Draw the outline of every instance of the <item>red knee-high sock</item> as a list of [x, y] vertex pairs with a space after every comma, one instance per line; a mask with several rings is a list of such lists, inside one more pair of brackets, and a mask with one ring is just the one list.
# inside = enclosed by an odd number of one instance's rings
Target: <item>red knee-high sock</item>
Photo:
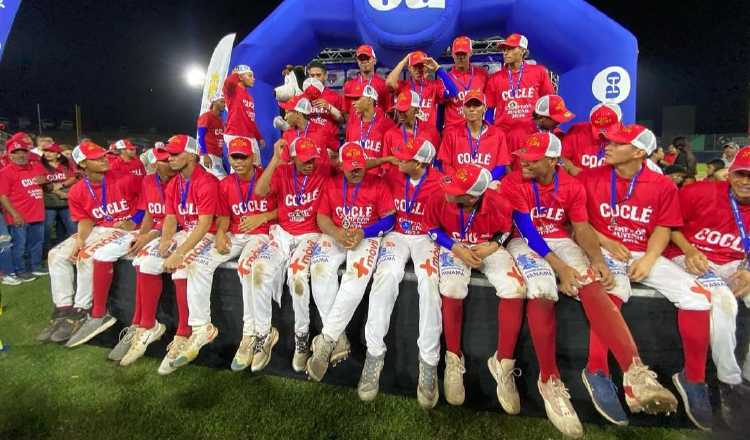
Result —
[[443, 329], [446, 343], [446, 350], [451, 352], [462, 357], [461, 346], [461, 337], [463, 317], [463, 299], [459, 299], [443, 297], [442, 302]]
[[497, 356], [498, 359], [513, 359], [515, 348], [522, 324], [523, 320], [523, 313], [524, 299], [500, 299], [498, 306], [498, 323]]
[[556, 361], [556, 325], [555, 302], [547, 299], [532, 299], [528, 301], [526, 311], [528, 322], [533, 344], [539, 364], [541, 381], [545, 382], [552, 376], [560, 377], [559, 371]]
[[[613, 353], [622, 371], [627, 371], [630, 367], [634, 358], [639, 357], [638, 351], [629, 329], [620, 312], [622, 301], [616, 296], [609, 297], [601, 283], [595, 282], [579, 288], [579, 296], [585, 313], [590, 323], [590, 333], [597, 339], [596, 344], [602, 344]], [[603, 358], [604, 364], [608, 363], [605, 351]], [[589, 371], [594, 372], [591, 366], [590, 361]], [[601, 356], [597, 361], [601, 363]]]
[[178, 327], [175, 335], [189, 337], [192, 332], [191, 328], [188, 324], [188, 313], [189, 315], [187, 297], [187, 279], [178, 279], [174, 281], [178, 311]]
[[107, 305], [109, 293], [113, 277], [113, 263], [94, 260], [93, 263], [93, 302], [91, 312], [91, 318], [101, 318], [107, 313]]
[[[589, 342], [589, 354], [587, 368], [589, 372], [594, 373], [597, 371], [601, 371], [608, 375], [609, 375], [609, 371], [608, 356], [609, 348], [606, 342], [599, 335], [592, 326], [590, 329]], [[619, 297], [612, 295], [608, 295], [609, 301], [619, 310], [622, 305], [622, 301]]]
[[135, 300], [134, 311], [133, 316], [131, 321], [131, 325], [140, 325], [141, 313], [141, 304], [142, 300], [141, 295], [141, 285], [142, 275], [141, 277], [139, 266], [135, 266], [136, 277], [135, 280]]
[[683, 345], [685, 377], [692, 382], [705, 382], [705, 369], [707, 360], [710, 336], [710, 311], [695, 311], [678, 309], [678, 326]]
[[140, 295], [141, 301], [139, 327], [149, 329], [154, 327], [156, 319], [156, 311], [163, 286], [162, 275], [147, 274], [139, 271], [137, 274], [140, 278]]

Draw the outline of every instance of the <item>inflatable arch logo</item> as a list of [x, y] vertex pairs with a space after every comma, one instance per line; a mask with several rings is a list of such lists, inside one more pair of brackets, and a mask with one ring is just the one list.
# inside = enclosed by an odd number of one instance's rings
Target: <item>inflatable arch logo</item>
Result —
[[[259, 129], [268, 142], [280, 135], [272, 126], [272, 119], [279, 113], [272, 88], [282, 83], [281, 72], [285, 64], [305, 64], [326, 48], [354, 48], [365, 42], [374, 47], [380, 66], [392, 67], [410, 50], [420, 49], [435, 57], [442, 54], [456, 35], [467, 35], [474, 39], [504, 36], [514, 32], [522, 33], [528, 37], [533, 58], [559, 75], [559, 91], [572, 111], [581, 119], [587, 116], [592, 106], [604, 100], [620, 103], [626, 124], [634, 121], [637, 71], [637, 40], [630, 32], [583, 0], [328, 0], [322, 1], [286, 0], [233, 49], [230, 65], [247, 64], [253, 68], [257, 82], [252, 92], [255, 98]], [[267, 147], [262, 153], [265, 161], [273, 153]]]

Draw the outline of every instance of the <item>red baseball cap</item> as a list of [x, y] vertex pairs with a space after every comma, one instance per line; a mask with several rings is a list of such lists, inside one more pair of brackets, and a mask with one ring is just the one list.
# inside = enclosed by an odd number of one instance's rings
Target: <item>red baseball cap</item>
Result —
[[514, 33], [505, 38], [505, 39], [500, 46], [503, 47], [512, 47], [510, 48], [520, 47], [524, 49], [528, 49], [528, 39], [524, 36], [520, 34]]
[[622, 127], [617, 130], [611, 130], [605, 133], [604, 136], [609, 141], [619, 144], [629, 144], [635, 147], [644, 150], [649, 156], [656, 149], [657, 145], [656, 138], [652, 131], [644, 126], [637, 124], [632, 124]]
[[200, 154], [198, 145], [195, 139], [187, 135], [180, 134], [172, 136], [168, 141], [165, 148], [170, 154], [179, 154], [183, 152], [191, 153], [198, 155]]
[[289, 153], [290, 157], [298, 157], [303, 163], [313, 159], [318, 159], [320, 156], [320, 152], [319, 148], [311, 138], [307, 137], [298, 137], [293, 140], [289, 147]]
[[236, 137], [229, 142], [228, 147], [228, 155], [237, 154], [242, 154], [248, 157], [253, 157], [253, 147], [252, 143], [249, 139], [241, 137]]
[[416, 140], [409, 139], [407, 143], [398, 146], [394, 149], [393, 154], [397, 159], [405, 161], [414, 160], [421, 163], [431, 163], [436, 155], [436, 150], [434, 145], [428, 140], [418, 136]]
[[167, 161], [169, 157], [169, 153], [164, 147], [160, 147], [158, 146], [154, 148], [153, 147], [152, 151], [156, 161]]
[[408, 60], [409, 66], [414, 66], [419, 64], [423, 64], [428, 57], [426, 53], [422, 51], [414, 51], [409, 54]]
[[738, 151], [730, 165], [728, 170], [730, 173], [742, 170], [746, 171], [750, 171], [750, 146], [744, 146]]
[[492, 180], [492, 176], [490, 172], [484, 168], [473, 164], [465, 164], [454, 169], [453, 173], [444, 176], [441, 182], [442, 189], [448, 194], [456, 196], [467, 194], [476, 197], [481, 196], [488, 188]]
[[342, 164], [342, 168], [346, 173], [356, 169], [362, 169], [366, 168], [366, 156], [364, 150], [360, 144], [355, 142], [346, 142], [341, 148], [339, 153], [340, 155], [340, 160]]
[[465, 105], [469, 102], [473, 100], [479, 101], [482, 105], [486, 105], [486, 97], [484, 93], [480, 90], [476, 89], [470, 89], [465, 95], [463, 101], [463, 105]]
[[454, 39], [452, 45], [451, 50], [452, 54], [463, 53], [471, 55], [473, 51], [472, 46], [472, 42], [470, 38], [466, 36], [459, 36]]
[[554, 134], [547, 132], [540, 132], [532, 134], [528, 137], [521, 148], [512, 153], [517, 156], [522, 160], [527, 161], [536, 161], [545, 157], [552, 158], [557, 158], [561, 156], [562, 148], [561, 142]]
[[541, 116], [546, 116], [559, 123], [564, 123], [572, 120], [576, 115], [568, 110], [562, 97], [558, 95], [545, 95], [536, 101], [534, 113]]
[[376, 58], [374, 50], [371, 46], [364, 44], [358, 47], [356, 51], [356, 57], [358, 57], [361, 55], [365, 55], [371, 58]]
[[592, 108], [589, 119], [595, 136], [601, 134], [605, 134], [610, 131], [618, 129], [621, 127], [622, 114], [621, 108], [616, 103], [600, 103]]
[[22, 149], [25, 150], [30, 150], [33, 146], [27, 136], [22, 136], [17, 133], [11, 137], [6, 141], [6, 148], [8, 153], [12, 153], [13, 151]]
[[85, 160], [93, 160], [101, 158], [106, 156], [107, 152], [104, 148], [94, 143], [89, 141], [85, 141], [74, 148], [72, 152], [72, 157], [75, 163], [79, 164]]
[[57, 153], [61, 153], [62, 151], [59, 145], [55, 143], [51, 143], [44, 146], [43, 149], [44, 151], [48, 151]]
[[395, 106], [394, 104], [395, 109], [401, 112], [405, 112], [409, 110], [409, 108], [413, 107], [418, 109], [421, 108], [421, 100], [418, 94], [411, 90], [409, 91], [405, 91], [399, 94], [396, 101]]
[[324, 84], [316, 78], [306, 78], [303, 83], [303, 95], [311, 101], [313, 101], [320, 98], [325, 88]]
[[135, 145], [130, 142], [130, 141], [126, 139], [122, 139], [117, 141], [113, 144], [113, 149], [116, 150], [134, 150], [136, 149]]

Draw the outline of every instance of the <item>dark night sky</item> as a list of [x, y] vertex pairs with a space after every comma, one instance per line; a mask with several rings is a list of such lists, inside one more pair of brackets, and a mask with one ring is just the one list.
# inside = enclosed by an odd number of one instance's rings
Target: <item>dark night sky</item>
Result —
[[[57, 119], [72, 119], [72, 103], [82, 104], [85, 130], [125, 125], [133, 128], [157, 127], [161, 133], [192, 130], [201, 91], [188, 89], [182, 78], [184, 66], [192, 62], [205, 65], [214, 46], [223, 35], [236, 31], [240, 40], [273, 10], [277, 2], [267, 0], [239, 2], [219, 1], [85, 1], [27, 0], [21, 4], [0, 65], [0, 115], [10, 117], [22, 115], [35, 117], [35, 103], [41, 103], [43, 115]], [[658, 133], [662, 107], [672, 105], [697, 105], [697, 132], [741, 132], [747, 130], [750, 47], [750, 10], [744, 1], [728, 0], [716, 7], [716, 2], [691, 0], [675, 1], [646, 1], [598, 0], [591, 3], [634, 33], [639, 40], [638, 119], [653, 120]]]

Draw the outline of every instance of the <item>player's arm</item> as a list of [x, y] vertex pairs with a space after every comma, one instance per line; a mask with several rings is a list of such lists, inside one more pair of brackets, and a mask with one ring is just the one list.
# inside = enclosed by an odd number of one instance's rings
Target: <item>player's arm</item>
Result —
[[671, 228], [663, 226], [656, 226], [648, 240], [647, 249], [644, 255], [633, 262], [628, 269], [628, 275], [634, 281], [640, 281], [648, 276], [654, 264], [666, 248], [670, 241], [671, 237]]
[[407, 54], [394, 68], [388, 75], [386, 79], [386, 84], [388, 88], [394, 91], [398, 89], [398, 85], [399, 79], [403, 70], [407, 63], [409, 54]]
[[271, 182], [274, 172], [281, 162], [281, 153], [286, 143], [285, 139], [281, 138], [274, 143], [274, 153], [268, 165], [256, 183], [254, 192], [257, 197], [264, 197], [268, 195], [271, 189]]
[[620, 242], [616, 240], [611, 239], [607, 237], [600, 232], [596, 230], [595, 231], [600, 246], [606, 250], [611, 254], [613, 258], [625, 262], [629, 261], [630, 257], [630, 253], [629, 249]]
[[83, 219], [78, 222], [77, 226], [76, 247], [70, 256], [75, 256], [79, 250], [84, 248], [86, 242], [92, 231], [94, 227], [94, 221], [90, 219]]
[[582, 170], [582, 169], [575, 166], [571, 160], [567, 158], [563, 157], [561, 159], [563, 168], [571, 175], [574, 176], [578, 175]]
[[691, 244], [680, 230], [671, 230], [671, 242], [675, 244], [685, 255], [685, 265], [687, 270], [691, 273], [699, 276], [705, 273], [709, 268], [709, 262], [706, 256], [694, 246]]
[[169, 249], [174, 235], [175, 235], [177, 228], [177, 220], [175, 214], [169, 214], [165, 216], [162, 227], [162, 233], [160, 241], [159, 250], [159, 254], [163, 257], [167, 257], [169, 253]]
[[229, 216], [217, 216], [216, 219], [217, 230], [216, 230], [214, 246], [217, 251], [221, 254], [225, 254], [229, 252], [229, 239], [227, 233], [230, 224], [230, 220]]
[[346, 238], [345, 229], [337, 227], [329, 216], [318, 212], [316, 218], [318, 226], [323, 233], [333, 238], [342, 245], [346, 245]]
[[585, 252], [598, 279], [601, 281], [605, 288], [610, 289], [614, 287], [614, 280], [603, 256], [597, 235], [590, 223], [586, 222], [571, 222], [574, 237], [576, 242]]
[[384, 164], [389, 163], [394, 165], [398, 165], [398, 160], [393, 156], [386, 156], [382, 157], [376, 158], [366, 160], [366, 169], [370, 169], [375, 168]]
[[274, 210], [257, 214], [249, 215], [241, 217], [240, 230], [243, 233], [250, 233], [262, 225], [266, 223], [278, 219], [278, 210], [274, 208]]
[[[197, 225], [192, 230], [185, 240], [173, 253], [171, 257], [178, 256], [180, 260], [200, 242], [200, 241], [209, 231], [214, 220], [214, 215], [209, 214], [207, 215], [199, 215]], [[165, 261], [165, 266], [167, 265]]]
[[145, 210], [136, 239], [132, 242], [128, 252], [128, 256], [134, 256], [147, 244], [159, 235], [159, 231], [153, 228], [154, 221], [152, 215], [147, 211]]
[[18, 226], [22, 225], [25, 223], [21, 215], [14, 207], [6, 195], [2, 194], [4, 195], [0, 195], [0, 203], [5, 211], [9, 213], [13, 219], [13, 225]]

